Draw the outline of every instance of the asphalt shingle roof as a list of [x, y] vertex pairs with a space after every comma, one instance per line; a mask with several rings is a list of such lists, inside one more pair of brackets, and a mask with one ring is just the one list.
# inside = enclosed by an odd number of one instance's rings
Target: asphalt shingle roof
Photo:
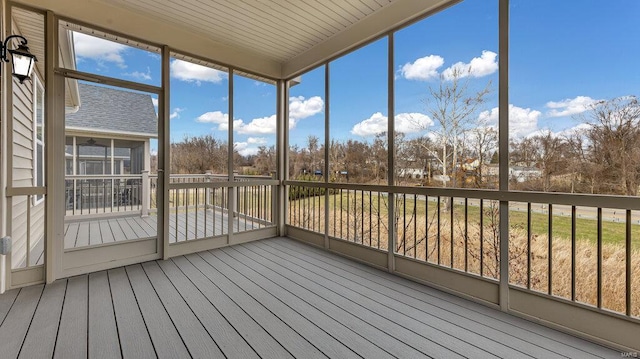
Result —
[[102, 131], [113, 131], [140, 134], [152, 134], [157, 135], [157, 118], [152, 99], [150, 95], [100, 86], [91, 85], [84, 83], [79, 83], [79, 92], [81, 104], [77, 113], [66, 114], [66, 127], [90, 128]]

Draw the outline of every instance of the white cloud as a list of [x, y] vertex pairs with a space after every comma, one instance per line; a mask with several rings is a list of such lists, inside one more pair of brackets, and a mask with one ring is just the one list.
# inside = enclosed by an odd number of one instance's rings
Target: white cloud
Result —
[[[536, 131], [538, 124], [538, 120], [542, 114], [540, 111], [532, 110], [529, 108], [522, 108], [509, 104], [509, 134], [513, 137], [524, 137]], [[498, 106], [490, 110], [481, 112], [478, 118], [478, 122], [493, 126], [497, 126], [498, 122], [499, 112]]]
[[400, 72], [404, 78], [411, 80], [416, 80], [427, 81], [438, 77], [438, 68], [444, 64], [444, 60], [441, 56], [435, 55], [430, 55], [418, 59], [411, 63], [407, 63], [401, 67]]
[[[419, 132], [433, 125], [433, 122], [427, 115], [419, 113], [401, 113], [394, 116], [395, 122], [395, 130], [406, 134]], [[388, 117], [383, 115], [379, 112], [376, 112], [369, 118], [358, 123], [352, 128], [351, 133], [357, 135], [364, 137], [377, 135], [388, 130]]]
[[207, 112], [199, 116], [196, 120], [198, 122], [219, 124], [217, 125], [228, 123], [228, 114], [224, 113], [220, 111], [215, 111], [213, 112]]
[[129, 73], [125, 73], [124, 75], [140, 80], [147, 80], [147, 81], [152, 79], [149, 66], [148, 68], [147, 66], [147, 70], [146, 72], [142, 72], [136, 71]]
[[578, 96], [572, 99], [565, 99], [561, 101], [555, 102], [553, 101], [547, 102], [546, 107], [551, 109], [547, 114], [547, 116], [552, 117], [560, 117], [569, 116], [581, 113], [587, 111], [591, 106], [599, 101], [591, 98], [587, 96]]
[[267, 143], [267, 139], [262, 137], [249, 137], [246, 141], [250, 144], [265, 144]]
[[[290, 98], [289, 110], [289, 129], [293, 129], [300, 120], [314, 115], [321, 112], [324, 108], [324, 102], [318, 95], [307, 99], [302, 96]], [[256, 118], [247, 123], [242, 120], [234, 120], [234, 130], [240, 134], [256, 135], [275, 134], [277, 129], [276, 114], [266, 117]], [[222, 124], [219, 129], [223, 129]]]
[[445, 80], [452, 80], [456, 71], [460, 79], [469, 76], [477, 78], [489, 75], [497, 71], [498, 70], [497, 53], [486, 50], [482, 52], [481, 57], [475, 57], [468, 63], [458, 62], [441, 72]]
[[240, 155], [245, 156], [255, 155], [259, 152], [259, 148], [250, 146], [248, 142], [235, 142], [234, 144], [234, 148]]
[[276, 133], [276, 115], [270, 115], [272, 116], [253, 119], [251, 122], [245, 124], [244, 122], [240, 120], [240, 123], [236, 123], [237, 119], [234, 123], [234, 130], [241, 134], [272, 134]]
[[126, 68], [125, 62], [122, 56], [127, 48], [126, 45], [121, 44], [96, 37], [77, 32], [73, 32], [74, 42], [74, 47], [77, 58], [89, 58], [99, 62], [110, 62], [114, 63], [121, 68]]
[[180, 116], [180, 112], [181, 112], [185, 109], [181, 108], [174, 108], [174, 110], [170, 115], [170, 119], [179, 118]]
[[321, 112], [324, 108], [324, 103], [321, 97], [317, 96], [314, 96], [306, 100], [302, 95], [297, 97], [290, 97], [289, 101], [289, 115], [290, 119], [295, 119], [296, 123], [299, 120], [312, 116]]
[[158, 107], [158, 98], [152, 98], [152, 102], [154, 107]]
[[219, 83], [227, 77], [227, 73], [215, 69], [192, 63], [176, 59], [171, 62], [170, 66], [171, 76], [176, 79], [188, 82], [194, 82], [199, 85], [203, 82]]

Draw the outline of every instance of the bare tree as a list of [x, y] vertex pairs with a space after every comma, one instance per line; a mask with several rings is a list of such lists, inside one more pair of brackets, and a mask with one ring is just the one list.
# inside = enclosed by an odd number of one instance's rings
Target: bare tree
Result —
[[601, 101], [593, 105], [586, 116], [586, 121], [592, 125], [587, 135], [590, 145], [591, 161], [602, 170], [600, 178], [614, 185], [608, 191], [627, 195], [636, 196], [638, 192], [638, 186], [640, 182], [640, 148], [637, 144], [640, 140], [640, 105], [636, 96], [625, 96], [606, 101]]
[[[452, 176], [452, 186], [457, 186], [455, 172], [460, 160], [461, 141], [465, 133], [475, 125], [475, 121], [479, 107], [485, 103], [485, 99], [490, 90], [491, 82], [488, 82], [486, 87], [476, 92], [470, 89], [470, 77], [471, 67], [466, 70], [454, 68], [450, 77], [440, 76], [439, 85], [428, 88], [431, 96], [426, 102], [429, 115], [437, 124], [436, 128], [432, 131], [436, 138], [435, 142], [439, 143], [440, 149], [436, 157], [442, 168], [442, 177]], [[447, 183], [443, 181], [443, 188]]]

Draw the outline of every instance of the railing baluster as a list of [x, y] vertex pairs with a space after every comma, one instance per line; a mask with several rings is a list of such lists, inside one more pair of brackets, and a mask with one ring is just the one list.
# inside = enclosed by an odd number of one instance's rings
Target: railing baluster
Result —
[[464, 202], [464, 233], [465, 231], [464, 238], [464, 271], [468, 273], [468, 199], [469, 198], [465, 197]]
[[437, 264], [440, 265], [441, 261], [440, 257], [441, 227], [441, 198], [439, 195], [437, 198], [437, 247], [436, 251], [437, 259]]
[[450, 196], [450, 267], [453, 268], [454, 256], [454, 198]]
[[531, 210], [532, 212], [531, 204], [529, 201], [527, 204], [527, 288], [531, 290], [531, 256], [532, 256], [531, 252], [532, 230], [532, 215]]
[[372, 244], [372, 219], [373, 215], [372, 208], [372, 191], [369, 191], [369, 245], [371, 248]]
[[632, 285], [631, 278], [632, 268], [631, 264], [632, 240], [632, 228], [631, 226], [632, 216], [631, 210], [626, 210], [626, 214], [625, 253], [626, 269], [625, 267], [626, 277], [626, 284], [625, 303], [626, 305], [625, 312], [627, 316], [631, 316], [631, 311], [632, 299], [631, 295]]
[[597, 307], [600, 308], [602, 307], [602, 208], [598, 206], [597, 211]]
[[402, 241], [403, 251], [403, 255], [407, 256], [406, 255], [406, 206], [406, 194], [403, 193], [402, 197], [403, 205], [403, 217], [402, 236], [403, 240]]
[[380, 195], [381, 197], [380, 191], [377, 191], [377, 195], [378, 199], [377, 204], [377, 246], [378, 250], [380, 247], [380, 239], [381, 235], [380, 230], [381, 230], [380, 226], [381, 222], [380, 207]]
[[552, 246], [553, 238], [552, 240], [553, 234], [553, 208], [551, 202], [548, 205], [548, 294], [551, 295], [553, 294], [552, 290], [553, 286], [553, 250]]
[[364, 229], [364, 190], [361, 190], [361, 243], [364, 244], [364, 239], [365, 238]]
[[480, 243], [480, 253], [479, 257], [480, 263], [480, 271], [479, 269], [480, 276], [484, 276], [484, 237], [483, 232], [484, 234], [484, 223], [483, 225], [484, 217], [484, 200], [480, 198], [480, 214], [479, 223], [480, 231], [479, 235]]
[[413, 231], [414, 229], [413, 238], [413, 243], [414, 241], [413, 248], [413, 257], [417, 259], [417, 244], [418, 246], [417, 239], [417, 218], [418, 220], [417, 211], [417, 194], [414, 194], [414, 200], [413, 198], [414, 203], [413, 210], [413, 222], [414, 226]]
[[576, 206], [572, 205], [571, 208], [571, 300], [574, 301], [576, 300], [576, 277], [575, 279], [576, 271]]

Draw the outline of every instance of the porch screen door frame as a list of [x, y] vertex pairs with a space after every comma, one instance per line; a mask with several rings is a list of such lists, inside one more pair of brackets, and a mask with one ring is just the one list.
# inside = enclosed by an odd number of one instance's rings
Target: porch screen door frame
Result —
[[[163, 92], [162, 88], [99, 76], [69, 69], [56, 68], [54, 78], [55, 124], [50, 132], [54, 140], [50, 139], [49, 154], [47, 158], [52, 163], [48, 185], [49, 189], [53, 189], [50, 193], [48, 204], [48, 213], [51, 219], [48, 233], [53, 240], [52, 257], [47, 268], [49, 272], [56, 273], [52, 276], [47, 275], [47, 282], [57, 279], [161, 258], [163, 251], [163, 231], [162, 220], [164, 211], [163, 200], [164, 183], [163, 176], [159, 175], [156, 188], [157, 204], [156, 237], [130, 240], [100, 245], [69, 249], [64, 249], [66, 203], [65, 192], [65, 93], [65, 83], [66, 79], [82, 80], [86, 82], [95, 82], [128, 90], [141, 91], [158, 95], [160, 109], [163, 104]], [[163, 125], [163, 111], [158, 111], [158, 131]], [[158, 136], [158, 151], [162, 152], [162, 139]], [[162, 162], [158, 161], [158, 172], [163, 173]]]

